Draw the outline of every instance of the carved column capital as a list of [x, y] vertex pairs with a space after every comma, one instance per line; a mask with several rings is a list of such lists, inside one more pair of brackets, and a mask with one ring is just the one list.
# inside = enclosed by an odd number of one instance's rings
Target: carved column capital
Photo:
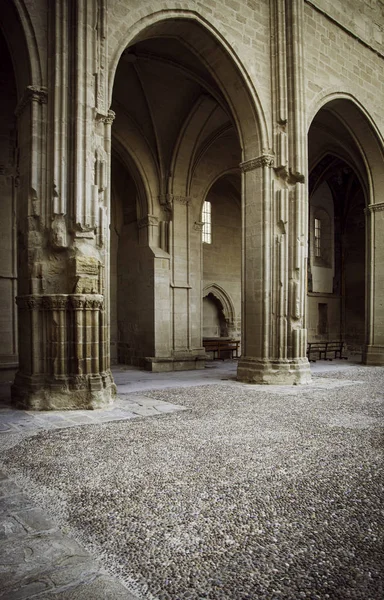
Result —
[[48, 97], [47, 89], [44, 87], [33, 86], [31, 85], [26, 88], [23, 95], [20, 100], [16, 108], [15, 112], [15, 116], [19, 117], [27, 106], [32, 102], [36, 102], [40, 104], [47, 104], [47, 95]]
[[39, 309], [42, 305], [42, 296], [34, 295], [26, 295], [24, 296], [20, 296], [16, 297], [16, 303], [19, 309], [24, 310], [35, 310]]
[[174, 203], [175, 203], [187, 206], [190, 202], [191, 201], [191, 197], [187, 196], [173, 196], [173, 199]]
[[112, 124], [116, 116], [116, 113], [112, 110], [110, 108], [106, 114], [98, 112], [96, 112], [96, 121], [101, 122], [105, 124], [110, 125]]
[[204, 226], [204, 222], [198, 222], [196, 220], [193, 226], [193, 229], [196, 231], [200, 232], [202, 231]]
[[240, 168], [242, 172], [245, 172], [257, 169], [263, 167], [267, 167], [271, 168], [274, 164], [274, 155], [266, 153], [258, 157], [240, 163]]
[[159, 196], [159, 201], [163, 209], [171, 211], [175, 203], [184, 205], [188, 205], [191, 200], [191, 196], [185, 196], [169, 194], [164, 194]]
[[164, 211], [165, 217], [168, 221], [172, 217], [173, 203], [173, 199], [172, 195], [168, 194], [164, 194], [158, 196], [159, 203], [163, 211]]
[[367, 205], [369, 206], [365, 208], [364, 211], [366, 215], [369, 215], [376, 212], [384, 211], [384, 203], [376, 203], [378, 204], [373, 204]]
[[156, 216], [152, 215], [148, 215], [138, 220], [138, 227], [139, 229], [151, 226], [158, 226], [159, 222], [159, 220]]
[[91, 309], [98, 310], [96, 309], [102, 310], [104, 303], [104, 298], [102, 295], [94, 294], [72, 294], [68, 296], [70, 305], [72, 309], [77, 310]]

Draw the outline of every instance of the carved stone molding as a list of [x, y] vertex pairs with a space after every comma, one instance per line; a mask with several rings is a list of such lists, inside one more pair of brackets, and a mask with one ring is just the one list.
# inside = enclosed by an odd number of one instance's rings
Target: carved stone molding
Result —
[[159, 203], [164, 213], [165, 219], [169, 221], [172, 217], [173, 205], [173, 198], [171, 194], [164, 194], [158, 196]]
[[62, 310], [82, 310], [86, 309], [97, 310], [102, 310], [104, 306], [104, 297], [99, 294], [73, 294], [69, 295], [63, 294], [56, 294], [54, 295], [34, 295], [18, 296], [16, 299], [17, 306], [22, 310], [41, 310], [45, 311]]
[[97, 112], [95, 117], [97, 122], [102, 122], [105, 124], [111, 125], [116, 117], [116, 114], [112, 109], [108, 110], [107, 114], [105, 114]]
[[264, 154], [260, 156], [241, 163], [240, 164], [240, 169], [245, 172], [257, 169], [263, 167], [273, 167], [274, 163], [274, 156], [271, 154]]
[[370, 214], [375, 212], [384, 211], [384, 203], [376, 203], [378, 204], [374, 204], [368, 205], [368, 206], [364, 211], [366, 215]]
[[164, 194], [159, 196], [159, 201], [164, 210], [171, 210], [174, 203], [176, 203], [184, 205], [188, 205], [191, 201], [191, 197], [187, 196], [176, 195], [170, 194]]
[[201, 232], [203, 230], [204, 222], [195, 222], [193, 226], [193, 230]]
[[148, 215], [138, 220], [138, 227], [139, 229], [144, 228], [150, 226], [158, 226], [159, 222], [159, 220], [156, 216], [150, 215]]
[[191, 197], [187, 196], [173, 196], [173, 200], [175, 204], [176, 203], [183, 205], [187, 205], [190, 203], [191, 199]]
[[42, 87], [33, 86], [31, 85], [26, 88], [23, 95], [16, 108], [15, 112], [15, 116], [19, 117], [26, 107], [32, 102], [37, 102], [40, 104], [47, 104], [47, 98], [48, 94], [46, 88]]
[[92, 294], [85, 295], [81, 294], [73, 294], [68, 296], [70, 305], [73, 309], [78, 310], [91, 309], [95, 310], [103, 308], [104, 299], [102, 295]]
[[29, 295], [27, 296], [20, 296], [16, 297], [16, 303], [18, 307], [22, 310], [35, 310], [39, 309], [42, 305], [42, 296], [39, 296]]
[[45, 310], [66, 310], [68, 306], [68, 295], [51, 295], [49, 296], [42, 296], [42, 308]]

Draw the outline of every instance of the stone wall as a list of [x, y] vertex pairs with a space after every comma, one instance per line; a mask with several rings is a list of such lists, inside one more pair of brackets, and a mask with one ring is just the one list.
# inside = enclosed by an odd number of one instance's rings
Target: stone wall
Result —
[[[65, 297], [69, 308], [79, 295], [101, 297], [103, 359], [99, 374], [85, 371], [87, 363], [64, 360], [66, 394], [77, 381], [79, 402], [109, 401], [114, 391], [109, 369], [109, 343], [112, 339], [113, 360], [145, 364], [153, 369], [198, 368], [204, 365], [202, 337], [204, 290], [216, 285], [237, 330], [242, 310], [242, 356], [237, 374], [241, 380], [268, 383], [305, 383], [310, 377], [306, 354], [307, 324], [312, 334], [317, 327], [316, 304], [329, 305], [329, 321], [335, 333], [351, 330], [364, 346], [364, 361], [381, 364], [384, 359], [384, 309], [381, 299], [384, 257], [382, 218], [384, 202], [384, 117], [383, 6], [381, 1], [275, 0], [214, 0], [208, 3], [197, 0], [98, 0], [70, 5], [64, 0], [25, 2], [4, 0], [0, 8], [1, 43], [11, 54], [1, 64], [0, 171], [0, 250], [1, 333], [0, 358], [3, 364], [16, 360], [16, 314], [12, 299], [33, 297], [37, 312], [19, 304], [19, 341], [39, 339], [39, 370], [31, 372], [31, 350], [20, 352], [20, 370], [14, 391], [27, 404], [36, 400], [36, 377], [45, 400], [57, 385], [49, 337], [36, 337], [36, 320], [47, 318], [50, 298]], [[318, 292], [329, 296], [328, 301], [310, 296], [307, 308], [308, 219], [309, 197], [323, 179], [332, 187], [326, 172], [328, 158], [343, 161], [359, 183], [361, 192], [344, 238], [343, 249], [366, 245], [366, 255], [350, 251], [342, 291], [321, 284]], [[211, 190], [215, 195], [218, 246], [201, 247], [201, 207]], [[82, 323], [69, 318], [74, 339], [82, 339]], [[342, 227], [334, 209], [335, 237]], [[224, 180], [228, 191], [211, 187]], [[236, 203], [230, 200], [234, 177]], [[120, 166], [111, 170], [112, 154]], [[332, 188], [334, 207], [338, 189]], [[72, 351], [81, 353], [82, 343]]]

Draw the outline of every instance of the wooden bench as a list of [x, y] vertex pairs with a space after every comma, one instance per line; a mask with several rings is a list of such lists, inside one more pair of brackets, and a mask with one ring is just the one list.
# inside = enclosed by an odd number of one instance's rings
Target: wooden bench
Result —
[[[347, 360], [347, 357], [342, 355], [344, 346], [344, 341], [324, 341], [322, 342], [309, 342], [307, 346], [307, 357], [310, 362], [316, 362], [316, 359], [321, 360], [326, 360], [331, 361], [335, 358], [338, 358]], [[332, 358], [328, 355], [333, 354]]]
[[231, 358], [238, 358], [238, 351], [240, 343], [239, 340], [217, 338], [217, 339], [203, 339], [203, 345], [207, 353], [208, 352], [213, 352], [213, 358], [224, 360], [230, 353]]

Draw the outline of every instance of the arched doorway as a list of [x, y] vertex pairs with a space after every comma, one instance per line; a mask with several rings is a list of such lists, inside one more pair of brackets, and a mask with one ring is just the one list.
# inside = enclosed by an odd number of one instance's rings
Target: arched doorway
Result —
[[383, 201], [383, 194], [380, 182], [384, 172], [383, 155], [372, 125], [368, 119], [352, 100], [339, 98], [329, 102], [318, 111], [311, 124], [308, 141], [309, 155], [309, 225], [308, 280], [308, 341], [327, 340], [344, 340], [349, 351], [363, 356], [365, 363], [381, 364], [383, 336], [380, 325], [380, 306], [377, 295], [377, 288], [380, 278], [376, 265], [382, 244], [379, 240], [377, 226], [376, 211]]
[[[228, 202], [228, 188], [236, 198], [236, 224], [238, 236], [236, 258], [236, 300], [240, 314], [241, 282], [241, 195], [240, 162], [258, 156], [266, 145], [256, 115], [255, 105], [237, 67], [214, 35], [194, 19], [180, 17], [153, 23], [135, 35], [120, 57], [115, 75], [111, 109], [117, 114], [112, 131], [112, 148], [127, 155], [142, 181], [143, 195], [137, 206], [137, 219], [140, 224], [139, 245], [147, 247], [145, 268], [139, 267], [133, 251], [130, 256], [138, 269], [137, 283], [142, 290], [140, 305], [154, 325], [146, 330], [149, 335], [145, 353], [142, 342], [146, 334], [137, 313], [139, 303], [129, 317], [121, 319], [124, 302], [117, 318], [116, 337], [120, 335], [118, 322], [126, 321], [124, 344], [130, 330], [137, 363], [153, 370], [165, 370], [203, 367], [205, 355], [202, 344], [203, 270], [201, 235], [201, 206], [208, 193], [221, 196]], [[111, 301], [119, 295], [120, 281], [111, 279]], [[112, 171], [112, 191], [117, 189], [115, 179], [118, 171], [115, 167]], [[139, 234], [126, 228], [123, 237]], [[128, 187], [121, 186], [120, 196], [128, 193]], [[235, 185], [225, 174], [234, 173]], [[228, 248], [228, 240], [221, 245], [221, 252]], [[263, 185], [257, 177], [253, 186]], [[120, 360], [122, 355], [117, 352], [115, 356]], [[223, 197], [223, 187], [228, 187]]]

